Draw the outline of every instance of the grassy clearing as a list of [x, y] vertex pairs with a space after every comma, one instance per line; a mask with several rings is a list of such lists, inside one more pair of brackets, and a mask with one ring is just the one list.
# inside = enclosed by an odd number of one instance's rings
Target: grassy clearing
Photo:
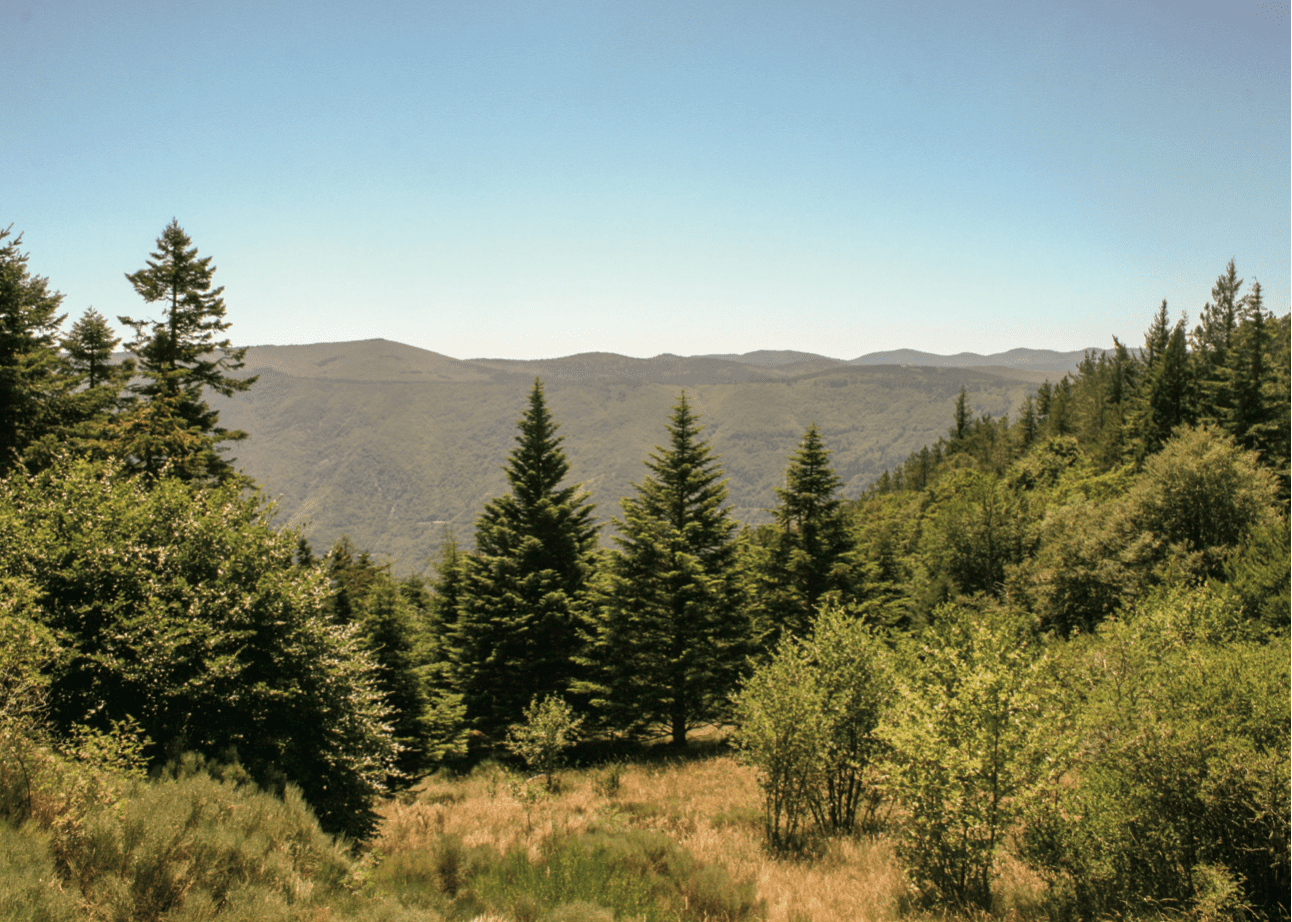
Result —
[[[525, 780], [490, 762], [463, 778], [431, 777], [403, 798], [383, 805], [375, 884], [409, 894], [411, 866], [424, 884], [455, 894], [462, 907], [497, 913], [499, 919], [583, 918], [596, 906], [615, 911], [613, 916], [587, 915], [586, 919], [766, 919], [770, 922], [880, 922], [917, 916], [903, 872], [886, 837], [830, 840], [813, 861], [772, 858], [763, 846], [761, 796], [752, 770], [727, 753], [696, 760], [633, 764], [564, 772], [557, 793], [545, 794], [541, 779]], [[1014, 920], [1043, 917], [1040, 882], [1022, 866], [1004, 867], [995, 917]]]

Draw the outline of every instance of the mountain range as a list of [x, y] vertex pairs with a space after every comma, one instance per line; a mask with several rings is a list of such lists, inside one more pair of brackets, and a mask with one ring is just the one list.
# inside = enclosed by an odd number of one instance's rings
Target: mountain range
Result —
[[603, 521], [619, 513], [618, 504], [647, 473], [642, 461], [666, 439], [665, 422], [680, 392], [685, 390], [729, 479], [730, 501], [737, 520], [750, 524], [766, 521], [789, 456], [809, 423], [818, 423], [847, 497], [854, 497], [885, 470], [948, 432], [956, 395], [963, 386], [976, 413], [1009, 414], [1043, 381], [1071, 371], [1084, 354], [1019, 349], [994, 355], [939, 356], [907, 350], [866, 355], [850, 361], [792, 351], [761, 351], [742, 355], [660, 356], [644, 359], [599, 352], [542, 360], [460, 359], [381, 339], [355, 342], [249, 347], [243, 373], [260, 375], [256, 384], [243, 394], [211, 400], [225, 426], [249, 433], [230, 449], [236, 464], [278, 502], [278, 523], [301, 528], [319, 553], [346, 534], [356, 547], [390, 563], [397, 574], [424, 572], [449, 533], [469, 547], [475, 519], [487, 501], [508, 489], [503, 471], [533, 380], [541, 379], [570, 462], [572, 480], [583, 483]]

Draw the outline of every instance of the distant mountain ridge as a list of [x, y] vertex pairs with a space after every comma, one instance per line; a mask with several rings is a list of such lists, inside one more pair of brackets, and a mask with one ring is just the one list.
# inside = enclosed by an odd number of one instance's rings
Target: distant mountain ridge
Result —
[[839, 360], [804, 352], [761, 350], [743, 354], [717, 354], [698, 357], [758, 365], [777, 366], [811, 362], [834, 362], [857, 365], [901, 365], [931, 367], [980, 367], [991, 366], [1014, 367], [1060, 374], [1075, 370], [1088, 351], [1099, 355], [1106, 350], [1091, 347], [1090, 349], [1065, 352], [1019, 348], [988, 355], [966, 352], [950, 355], [941, 355], [910, 349], [901, 349], [870, 353], [850, 360]]
[[663, 355], [645, 359], [596, 352], [544, 360], [460, 359], [385, 339], [353, 342], [249, 347], [243, 372], [261, 379], [245, 394], [210, 398], [223, 426], [248, 432], [249, 438], [230, 447], [235, 463], [277, 500], [280, 523], [301, 527], [319, 552], [344, 534], [401, 573], [424, 572], [449, 531], [469, 547], [482, 505], [508, 488], [503, 470], [532, 381], [541, 377], [571, 465], [570, 479], [590, 492], [603, 522], [619, 514], [619, 503], [645, 475], [644, 460], [665, 438], [664, 423], [680, 391], [684, 388], [729, 479], [730, 503], [739, 522], [766, 522], [789, 457], [809, 423], [817, 422], [849, 499], [886, 470], [948, 432], [958, 391], [964, 386], [975, 413], [1012, 414], [1026, 395], [1063, 372], [1026, 368], [1027, 360], [1063, 355], [1029, 349], [975, 358], [1002, 364], [931, 364], [893, 362], [844, 361], [800, 352], [764, 350], [741, 357]]

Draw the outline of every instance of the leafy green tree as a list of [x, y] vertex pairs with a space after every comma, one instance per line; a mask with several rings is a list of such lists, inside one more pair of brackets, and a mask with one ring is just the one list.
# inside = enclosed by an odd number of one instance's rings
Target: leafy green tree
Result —
[[57, 330], [65, 317], [57, 313], [63, 295], [49, 289], [48, 279], [31, 275], [28, 266], [29, 256], [18, 249], [23, 236], [11, 237], [11, 228], [0, 229], [0, 323], [0, 476], [12, 469], [26, 449], [57, 424], [71, 380], [63, 360], [57, 352]]
[[560, 767], [564, 753], [577, 739], [582, 722], [582, 718], [575, 718], [572, 707], [558, 696], [549, 696], [540, 701], [534, 698], [524, 711], [524, 722], [513, 726], [508, 733], [506, 744], [510, 750], [524, 760], [528, 766], [544, 775], [547, 790], [555, 790], [555, 772]]
[[297, 783], [328, 830], [362, 837], [374, 829], [372, 802], [393, 770], [395, 751], [380, 691], [373, 685], [375, 665], [354, 627], [335, 626], [323, 613], [328, 581], [321, 568], [303, 569], [295, 564], [296, 535], [271, 529], [268, 511], [256, 495], [244, 496], [236, 483], [209, 490], [171, 478], [153, 481], [123, 473], [119, 464], [64, 459], [40, 473], [0, 481], [0, 572], [34, 587], [39, 621], [68, 643], [68, 652], [50, 672], [50, 718], [63, 733], [86, 723], [101, 730], [132, 717], [153, 742], [147, 754], [155, 766], [189, 749], [214, 758], [238, 759], [261, 784]]
[[1126, 513], [1133, 533], [1152, 536], [1157, 546], [1155, 562], [1160, 573], [1220, 577], [1226, 560], [1255, 527], [1275, 516], [1276, 489], [1272, 473], [1260, 466], [1257, 456], [1238, 447], [1230, 436], [1215, 429], [1186, 427], [1145, 463], [1144, 472], [1127, 497]]
[[996, 857], [1022, 810], [1026, 797], [1041, 778], [1046, 754], [1047, 707], [1039, 661], [1023, 615], [991, 606], [979, 612], [965, 605], [940, 609], [934, 623], [905, 654], [905, 665], [897, 670], [895, 702], [877, 731], [891, 748], [891, 786], [907, 813], [897, 846], [917, 886], [927, 898], [966, 907], [989, 908]]
[[756, 576], [755, 600], [759, 630], [768, 646], [774, 646], [783, 633], [807, 637], [818, 606], [829, 593], [840, 593], [848, 583], [846, 561], [851, 544], [839, 492], [843, 483], [829, 464], [829, 454], [814, 423], [804, 435], [787, 468], [784, 487], [775, 491], [779, 501], [773, 512], [776, 524], [769, 530], [765, 561]]
[[831, 728], [825, 693], [809, 649], [794, 635], [784, 637], [772, 657], [749, 676], [733, 701], [737, 740], [748, 760], [755, 766], [764, 798], [764, 830], [768, 846], [779, 852], [797, 852], [805, 848], [813, 798], [825, 774]]
[[965, 594], [983, 592], [1000, 595], [1003, 591], [1007, 566], [1022, 559], [1026, 513], [1016, 494], [997, 478], [971, 470], [961, 470], [943, 478], [933, 492], [933, 501], [927, 513], [921, 544], [930, 570], [951, 580], [956, 591]]
[[[235, 476], [229, 460], [221, 455], [221, 442], [245, 438], [245, 433], [219, 428], [218, 413], [203, 399], [206, 388], [226, 397], [249, 389], [256, 377], [235, 377], [232, 373], [244, 367], [245, 348], [233, 348], [228, 338], [219, 338], [231, 325], [226, 321], [222, 287], [212, 287], [215, 269], [210, 257], [198, 258], [197, 249], [175, 219], [163, 231], [145, 268], [125, 276], [145, 302], [163, 304], [163, 319], [155, 321], [118, 318], [135, 332], [127, 347], [138, 359], [139, 382], [130, 387], [137, 401], [146, 404], [130, 444], [136, 466], [155, 477], [168, 462], [172, 463], [171, 475], [222, 480]], [[175, 438], [176, 431], [191, 438]]]
[[458, 676], [472, 725], [494, 737], [519, 720], [533, 696], [565, 695], [577, 676], [575, 660], [582, 654], [579, 607], [592, 567], [598, 529], [592, 520], [593, 507], [578, 485], [561, 486], [570, 469], [545, 400], [542, 384], [536, 378], [506, 471], [512, 492], [488, 503], [476, 524], [476, 552], [467, 558], [456, 633]]
[[751, 625], [736, 589], [734, 524], [726, 504], [727, 490], [719, 467], [683, 392], [668, 423], [669, 448], [657, 448], [645, 464], [652, 475], [635, 487], [636, 495], [621, 501], [624, 516], [600, 591], [598, 623], [590, 661], [602, 668], [594, 698], [612, 726], [636, 735], [650, 728], [664, 728], [677, 746], [685, 743], [688, 730], [723, 717], [750, 647]]
[[848, 834], [857, 828], [859, 811], [864, 824], [872, 828], [880, 798], [876, 761], [884, 749], [876, 731], [891, 694], [887, 646], [871, 627], [837, 606], [824, 606], [809, 638], [785, 636], [769, 659], [747, 679], [733, 701], [737, 739], [758, 772], [764, 795], [765, 831], [769, 845], [779, 851], [799, 851], [808, 843], [807, 822], [812, 818], [823, 833]]

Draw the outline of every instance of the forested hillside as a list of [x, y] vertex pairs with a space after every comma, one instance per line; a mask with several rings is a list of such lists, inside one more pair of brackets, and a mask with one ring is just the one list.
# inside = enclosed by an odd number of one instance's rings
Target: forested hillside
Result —
[[735, 518], [744, 523], [766, 522], [786, 456], [808, 423], [815, 422], [827, 433], [846, 496], [855, 497], [886, 469], [944, 433], [947, 403], [965, 386], [975, 406], [998, 417], [1012, 412], [1048, 374], [1024, 368], [867, 366], [798, 354], [771, 366], [754, 357], [658, 357], [647, 360], [599, 353], [542, 361], [458, 360], [404, 345], [378, 341], [247, 349], [245, 372], [260, 375], [255, 389], [211, 402], [227, 425], [251, 434], [237, 449], [238, 464], [280, 503], [280, 523], [302, 528], [316, 546], [327, 547], [344, 534], [402, 573], [426, 573], [448, 530], [469, 544], [473, 522], [486, 503], [507, 489], [501, 464], [534, 377], [543, 379], [548, 402], [562, 424], [573, 478], [589, 489], [600, 520], [608, 520], [639, 477], [640, 460], [660, 439], [659, 423], [683, 386], [705, 419], [716, 451], [724, 456]]
[[[215, 268], [174, 221], [131, 282], [157, 319], [128, 319], [130, 363], [111, 363], [117, 339], [92, 310], [67, 327], [57, 295], [6, 232], [0, 260], [0, 916], [17, 919], [708, 919], [805, 918], [776, 888], [789, 870], [835, 873], [845, 890], [879, 866], [894, 878], [881, 917], [1288, 919], [1290, 862], [1289, 434], [1292, 317], [1274, 317], [1228, 264], [1195, 326], [1160, 307], [1137, 350], [1120, 343], [1011, 401], [999, 375], [972, 389], [957, 372], [917, 368], [883, 408], [896, 416], [935, 389], [943, 403], [943, 432], [850, 497], [834, 446], [857, 407], [884, 399], [864, 368], [789, 374], [785, 363], [742, 385], [617, 384], [609, 400], [631, 402], [644, 439], [607, 533], [576, 463], [602, 404], [561, 386], [556, 370], [626, 360], [580, 357], [553, 365], [552, 384], [494, 369], [513, 416], [505, 448], [478, 436], [473, 463], [503, 466], [504, 485], [487, 498], [462, 541], [443, 544], [430, 579], [400, 574], [352, 540], [316, 547], [277, 520], [229, 453], [252, 443], [211, 400], [272, 386], [231, 342]], [[701, 734], [716, 751], [717, 787], [758, 793], [713, 815], [620, 795], [627, 781], [681, 773]], [[792, 424], [763, 525], [741, 523], [728, 477]], [[562, 764], [580, 737], [599, 780], [557, 819]], [[751, 876], [713, 843], [742, 826], [762, 857]], [[372, 363], [314, 347], [285, 360], [371, 374]], [[383, 344], [447, 380], [487, 369]], [[468, 414], [444, 400], [420, 401], [460, 423]], [[317, 381], [294, 400], [330, 399]]]

